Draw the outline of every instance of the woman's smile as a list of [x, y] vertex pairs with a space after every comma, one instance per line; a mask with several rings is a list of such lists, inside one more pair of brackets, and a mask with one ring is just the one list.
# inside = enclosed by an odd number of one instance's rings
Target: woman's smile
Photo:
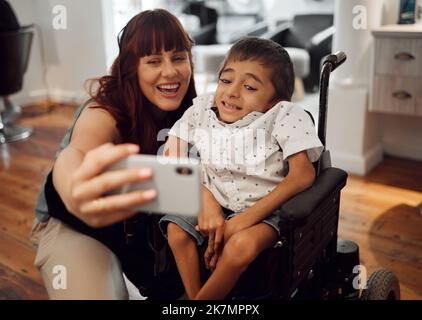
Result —
[[165, 83], [157, 85], [157, 90], [161, 93], [163, 97], [172, 98], [176, 97], [178, 95], [180, 87], [180, 82], [173, 82], [171, 83]]

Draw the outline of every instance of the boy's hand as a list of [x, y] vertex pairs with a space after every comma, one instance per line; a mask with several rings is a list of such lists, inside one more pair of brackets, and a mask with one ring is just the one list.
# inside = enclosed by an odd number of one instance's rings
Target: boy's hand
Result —
[[242, 213], [230, 219], [225, 221], [222, 229], [221, 227], [222, 233], [222, 243], [217, 247], [212, 245], [212, 242], [209, 241], [208, 246], [204, 255], [205, 265], [207, 269], [211, 269], [211, 271], [214, 271], [218, 262], [224, 243], [226, 243], [233, 234], [249, 227], [253, 225], [253, 224], [244, 213]]
[[214, 247], [209, 244], [204, 254], [204, 260], [206, 269], [210, 269], [210, 264], [211, 260], [214, 255]]
[[211, 259], [209, 266], [209, 267], [213, 273], [215, 271], [216, 267], [217, 264], [220, 256], [220, 254], [215, 253]]
[[218, 260], [220, 256], [221, 250], [217, 251], [219, 252], [214, 251], [213, 247], [212, 246], [208, 246], [204, 256], [205, 265], [207, 269], [211, 269], [211, 271], [214, 271], [216, 267]]
[[208, 236], [208, 246], [207, 251], [218, 252], [223, 242], [224, 229], [225, 225], [225, 220], [223, 212], [221, 207], [215, 199], [209, 190], [203, 187], [203, 211], [199, 214], [198, 219], [198, 225], [194, 228], [199, 232], [200, 232], [206, 236]]
[[215, 256], [217, 256], [218, 257], [221, 251], [223, 243], [224, 232], [225, 224], [223, 219], [221, 227], [216, 228], [215, 233], [209, 231], [208, 245], [206, 250], [204, 254], [204, 259], [206, 268], [209, 269], [215, 267], [216, 263]]
[[230, 219], [225, 221], [224, 236], [224, 243], [227, 243], [231, 236], [236, 233], [242, 230], [250, 227], [254, 225], [255, 224], [248, 220], [248, 216], [244, 213], [241, 213]]
[[224, 217], [221, 209], [213, 211], [208, 208], [198, 216], [198, 224], [195, 229], [208, 237], [208, 247], [212, 246], [213, 250], [218, 250], [222, 243], [223, 239], [225, 223]]

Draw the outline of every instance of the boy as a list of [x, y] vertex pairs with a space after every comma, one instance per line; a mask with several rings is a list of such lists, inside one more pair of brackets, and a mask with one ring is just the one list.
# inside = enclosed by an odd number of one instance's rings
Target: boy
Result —
[[[274, 245], [279, 234], [279, 218], [273, 213], [283, 202], [312, 185], [315, 175], [312, 163], [318, 159], [323, 147], [316, 134], [312, 121], [303, 109], [290, 103], [294, 84], [294, 74], [291, 61], [286, 51], [273, 41], [254, 38], [246, 38], [239, 41], [230, 49], [219, 75], [219, 82], [215, 95], [207, 94], [196, 98], [193, 105], [172, 128], [166, 145], [165, 154], [172, 156], [186, 156], [187, 143], [191, 143], [200, 153], [203, 170], [203, 210], [197, 219], [169, 215], [161, 218], [160, 227], [167, 236], [189, 299], [223, 299], [228, 295], [247, 266], [265, 249]], [[205, 240], [208, 236], [208, 245], [205, 255], [205, 263], [213, 272], [202, 287], [200, 279], [198, 248]]]

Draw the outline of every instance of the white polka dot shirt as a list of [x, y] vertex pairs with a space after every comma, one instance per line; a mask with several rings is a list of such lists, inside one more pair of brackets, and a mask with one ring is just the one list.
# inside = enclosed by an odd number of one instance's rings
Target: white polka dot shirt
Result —
[[231, 124], [224, 123], [218, 119], [218, 112], [214, 104], [214, 95], [209, 93], [197, 97], [193, 100], [193, 104], [175, 124], [169, 131], [169, 135], [175, 136], [189, 143], [200, 156], [202, 167], [203, 183], [213, 194], [216, 199], [222, 206], [235, 212], [241, 212], [252, 206], [259, 200], [272, 191], [286, 176], [288, 168], [287, 158], [291, 155], [306, 150], [311, 163], [318, 160], [323, 148], [309, 115], [300, 107], [286, 101], [280, 102], [264, 113], [258, 112], [251, 112], [241, 119]]

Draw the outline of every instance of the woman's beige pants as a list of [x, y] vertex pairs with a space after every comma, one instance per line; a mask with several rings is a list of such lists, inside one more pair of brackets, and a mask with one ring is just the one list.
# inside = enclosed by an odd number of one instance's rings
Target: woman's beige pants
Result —
[[36, 222], [31, 233], [31, 239], [37, 251], [34, 265], [40, 270], [50, 299], [128, 299], [129, 295], [125, 282], [120, 263], [115, 255], [108, 248], [98, 241], [90, 237], [75, 231], [60, 221], [52, 217], [46, 222]]

